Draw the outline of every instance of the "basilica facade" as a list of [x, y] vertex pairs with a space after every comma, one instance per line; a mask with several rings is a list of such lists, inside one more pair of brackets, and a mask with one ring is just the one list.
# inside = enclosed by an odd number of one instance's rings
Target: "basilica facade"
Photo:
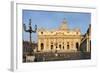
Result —
[[71, 29], [68, 27], [68, 23], [67, 23], [66, 19], [63, 19], [61, 23], [59, 25], [57, 29], [49, 30], [42, 28], [43, 29], [38, 29], [37, 33], [38, 35], [38, 51], [41, 52], [51, 52], [49, 51], [56, 52], [56, 51], [63, 52], [74, 52], [72, 51], [76, 52], [74, 51], [80, 51], [81, 38], [82, 38], [80, 29], [79, 28]]

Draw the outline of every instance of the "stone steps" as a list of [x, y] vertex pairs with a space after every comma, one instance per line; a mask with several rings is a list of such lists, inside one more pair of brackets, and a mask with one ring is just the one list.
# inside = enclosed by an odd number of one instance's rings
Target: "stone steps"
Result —
[[36, 57], [35, 61], [53, 61], [66, 60], [77, 60], [86, 59], [90, 59], [91, 58], [90, 53], [84, 52], [86, 53], [78, 52], [74, 52], [60, 53], [53, 53], [49, 52], [51, 53], [39, 53], [35, 54], [35, 59]]

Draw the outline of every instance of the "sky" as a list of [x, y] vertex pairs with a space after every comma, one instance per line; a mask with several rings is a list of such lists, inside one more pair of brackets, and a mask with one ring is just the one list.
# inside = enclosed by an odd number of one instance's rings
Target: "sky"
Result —
[[[52, 11], [44, 11], [30, 10], [23, 10], [22, 13], [22, 21], [23, 23], [21, 24], [25, 24], [27, 29], [28, 29], [29, 23], [29, 19], [31, 19], [32, 23], [32, 27], [34, 31], [34, 25], [37, 25], [38, 30], [40, 28], [45, 28], [50, 30], [51, 29], [59, 28], [60, 25], [64, 18], [65, 18], [68, 24], [69, 25], [67, 25], [69, 29], [79, 28], [80, 29], [82, 34], [85, 34], [89, 26], [90, 23], [91, 25], [91, 14], [89, 13], [84, 13], [80, 12], [82, 13], [76, 12], [62, 12], [58, 11], [60, 12]], [[23, 37], [23, 40], [28, 41], [29, 41], [29, 33], [28, 33], [23, 30], [23, 35], [22, 33]], [[36, 33], [32, 33], [32, 41], [38, 42], [37, 41], [37, 35]]]

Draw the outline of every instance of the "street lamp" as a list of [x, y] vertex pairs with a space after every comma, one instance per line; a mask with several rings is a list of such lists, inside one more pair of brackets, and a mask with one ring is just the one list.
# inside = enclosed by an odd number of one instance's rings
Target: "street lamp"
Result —
[[29, 29], [27, 31], [25, 23], [23, 26], [24, 26], [24, 31], [29, 33], [30, 39], [30, 44], [29, 42], [30, 46], [30, 52], [29, 50], [31, 56], [33, 51], [32, 48], [32, 39], [31, 41], [32, 37], [32, 33], [36, 33], [37, 29], [37, 25], [35, 25], [35, 29], [33, 31], [31, 24], [31, 19], [29, 19]]

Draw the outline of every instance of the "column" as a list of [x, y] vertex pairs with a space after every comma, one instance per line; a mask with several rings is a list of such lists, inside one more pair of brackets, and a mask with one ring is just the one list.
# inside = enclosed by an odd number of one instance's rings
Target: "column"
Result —
[[53, 51], [57, 50], [56, 49], [56, 44], [55, 46], [56, 42], [56, 39], [54, 37], [53, 44]]
[[70, 45], [70, 40], [69, 42], [69, 49], [67, 50], [71, 50]]
[[57, 39], [57, 48], [55, 49], [59, 50], [59, 39]]
[[67, 50], [67, 46], [65, 38], [64, 41], [64, 50]]
[[50, 37], [48, 40], [49, 45], [48, 43], [48, 52], [50, 50], [50, 46], [51, 42], [50, 41]]
[[47, 51], [46, 46], [46, 39], [44, 39], [44, 51]]
[[46, 43], [46, 48], [48, 51], [49, 47], [49, 43], [47, 38]]
[[41, 45], [40, 47], [41, 42], [39, 38], [38, 41], [38, 51], [41, 51]]
[[63, 50], [63, 43], [64, 43], [63, 39], [61, 39], [61, 50]]
[[76, 49], [76, 43], [77, 42], [73, 41], [73, 49]]

